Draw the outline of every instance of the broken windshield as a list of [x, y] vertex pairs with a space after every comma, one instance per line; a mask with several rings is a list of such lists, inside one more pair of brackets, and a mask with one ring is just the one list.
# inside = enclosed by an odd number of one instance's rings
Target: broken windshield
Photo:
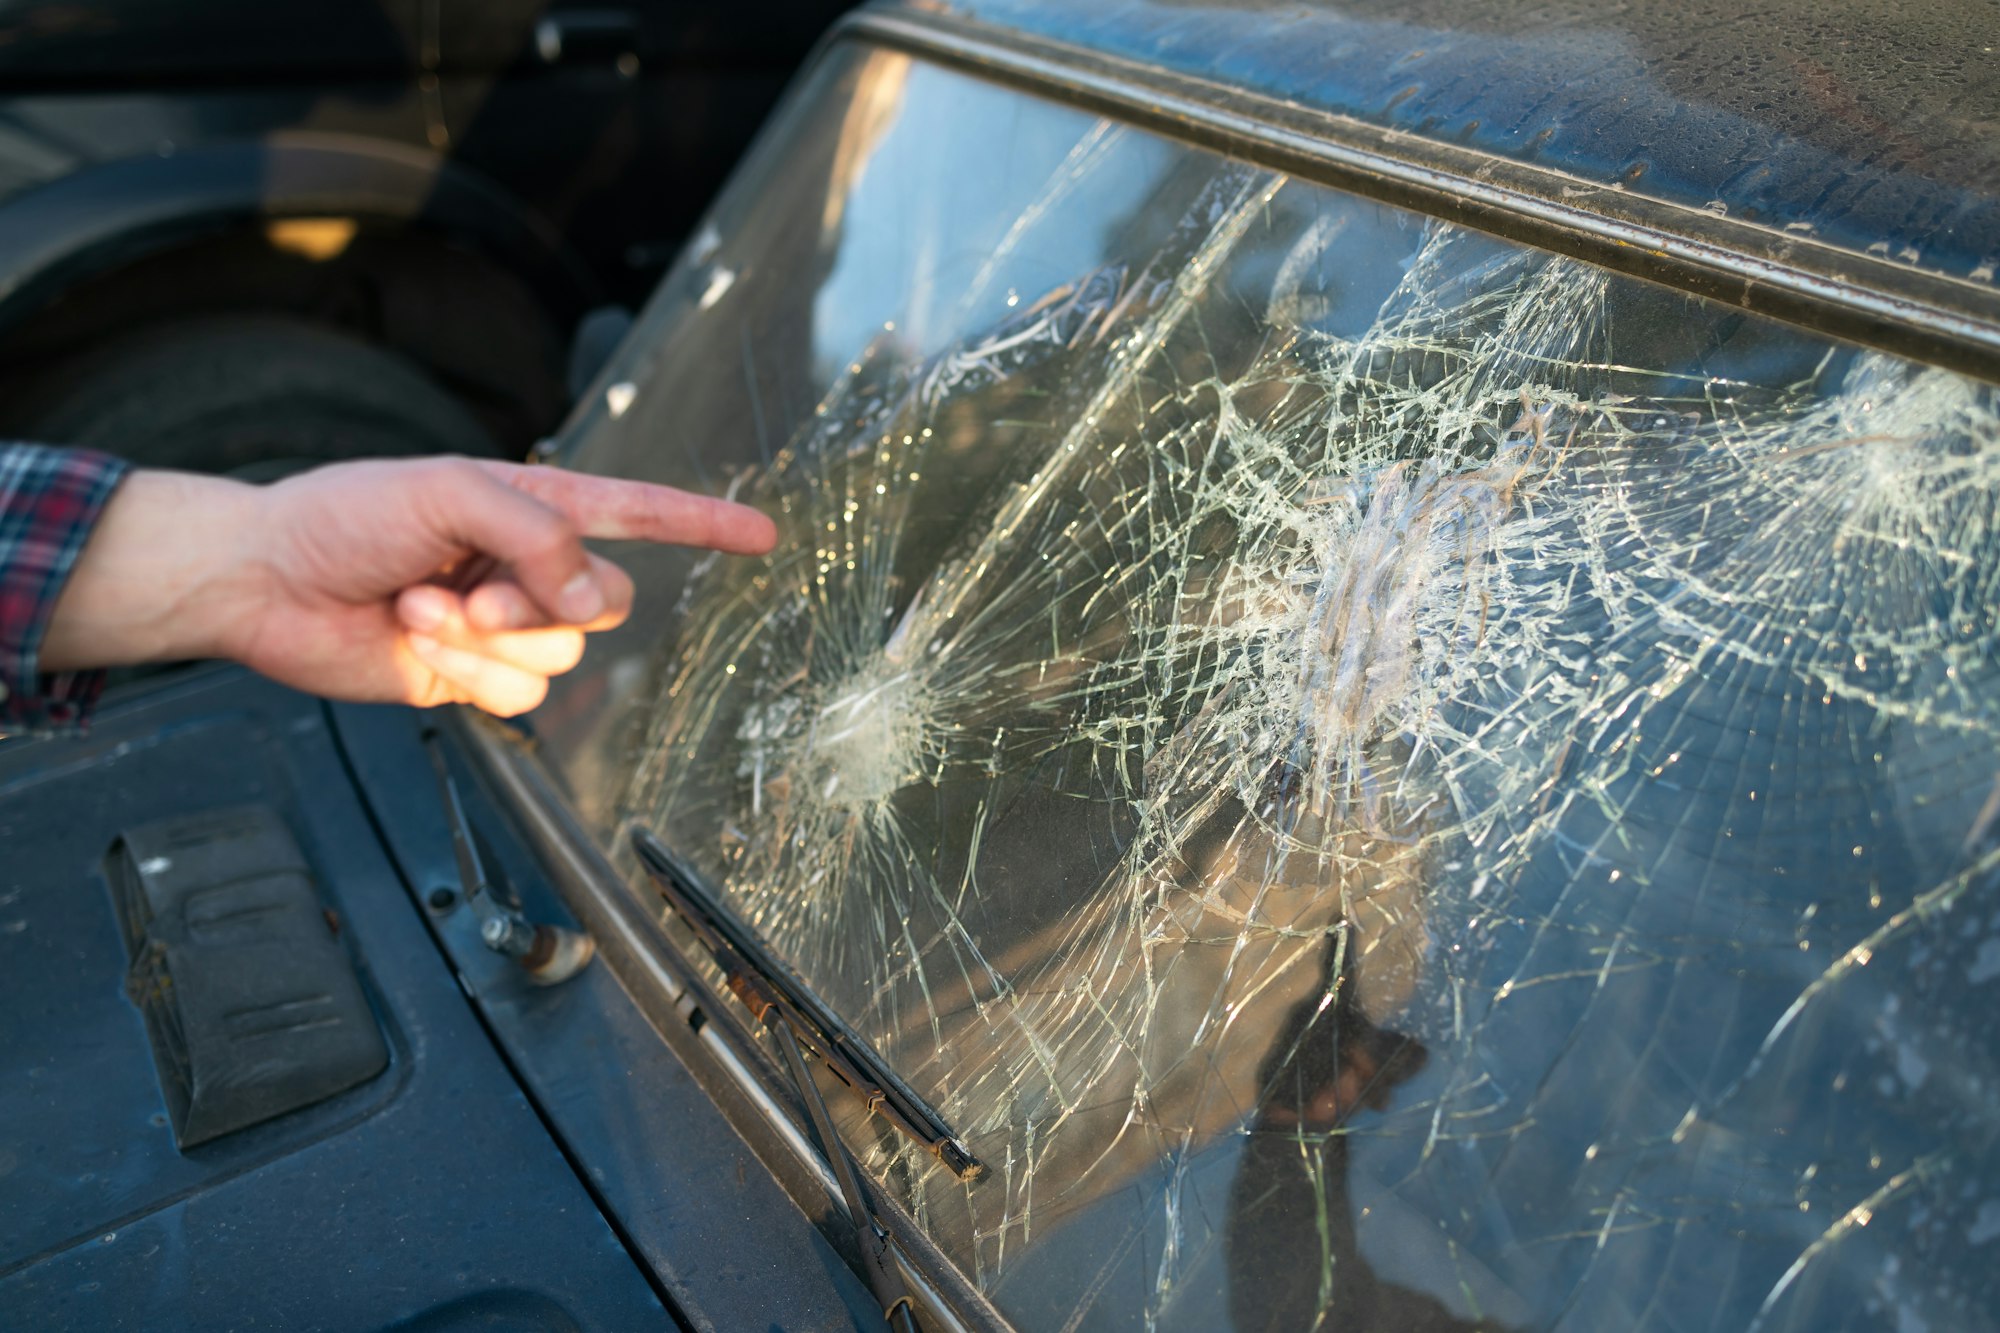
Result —
[[889, 54], [842, 49], [822, 63], [650, 307], [575, 435], [574, 465], [736, 494], [779, 520], [779, 549], [759, 561], [619, 550], [640, 581], [640, 612], [537, 716], [546, 751], [639, 894], [652, 893], [619, 834], [643, 826], [675, 846], [991, 1169], [967, 1184], [854, 1108], [835, 1108], [857, 1158], [1022, 1329], [1991, 1328], [1998, 1308], [1994, 1000], [2000, 975], [2000, 705], [1994, 663], [2000, 437], [1992, 388], [1312, 185]]

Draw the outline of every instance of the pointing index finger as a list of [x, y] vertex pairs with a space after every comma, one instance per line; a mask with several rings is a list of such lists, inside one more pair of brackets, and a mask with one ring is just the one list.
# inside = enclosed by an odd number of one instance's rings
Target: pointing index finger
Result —
[[565, 515], [586, 538], [640, 540], [717, 549], [732, 554], [764, 554], [776, 544], [776, 527], [767, 516], [748, 506], [655, 484], [579, 473], [553, 467], [484, 463], [497, 478]]

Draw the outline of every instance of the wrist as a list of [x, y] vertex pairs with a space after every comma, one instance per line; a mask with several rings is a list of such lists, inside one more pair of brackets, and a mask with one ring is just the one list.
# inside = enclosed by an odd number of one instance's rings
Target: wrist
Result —
[[250, 559], [262, 493], [259, 488], [225, 479], [162, 471], [134, 471], [110, 500], [70, 575], [50, 621], [41, 649], [42, 670], [58, 671], [230, 655], [231, 644], [255, 618], [260, 565]]

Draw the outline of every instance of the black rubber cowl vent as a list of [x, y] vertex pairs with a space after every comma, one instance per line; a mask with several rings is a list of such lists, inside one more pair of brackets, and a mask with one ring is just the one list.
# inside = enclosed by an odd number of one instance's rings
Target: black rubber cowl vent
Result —
[[326, 1098], [375, 1076], [387, 1065], [387, 1047], [298, 845], [279, 817], [267, 807], [247, 806], [181, 817], [127, 830], [110, 846], [105, 865], [131, 961], [125, 986], [144, 1016], [177, 1144], [182, 1150]]

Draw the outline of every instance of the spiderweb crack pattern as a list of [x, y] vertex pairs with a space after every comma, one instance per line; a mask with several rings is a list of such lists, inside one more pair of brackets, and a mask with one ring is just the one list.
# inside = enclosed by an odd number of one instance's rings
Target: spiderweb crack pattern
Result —
[[[1340, 333], [1314, 323], [1312, 286], [1338, 277], [1340, 246], [1284, 212], [1308, 187], [1222, 165], [1152, 252], [1082, 275], [1000, 325], [921, 364], [870, 347], [745, 493], [779, 515], [785, 538], [764, 565], [712, 564], [694, 586], [622, 810], [694, 854], [756, 927], [995, 1168], [989, 1182], [962, 1187], [856, 1118], [850, 1139], [935, 1238], [1007, 1307], [1028, 1280], [1048, 1285], [1064, 1326], [1196, 1324], [1191, 1286], [1226, 1287], [1240, 1328], [1289, 1319], [1402, 1327], [1863, 1327], [1891, 1311], [1956, 1327], [1988, 1327], [2000, 1295], [1973, 1248], [2000, 1231], [2000, 1204], [1962, 1183], [1993, 1163], [1996, 1059], [1978, 983], [2000, 972], [1992, 896], [2000, 833], [1994, 668], [2000, 432], [1990, 387], [1876, 354], [1831, 350], [1794, 383], [1735, 379], [1649, 361], [1662, 311], [1707, 327], [1725, 313], [1443, 225], [1426, 226], [1368, 328]], [[1277, 235], [1282, 253], [1248, 315], [1237, 273]], [[1106, 1285], [1136, 1253], [1148, 1280], [1129, 1309], [1111, 1310]], [[1397, 1269], [1368, 1238], [1391, 1225], [1429, 1247]], [[1038, 1255], [1092, 1254], [1078, 1275]]]

